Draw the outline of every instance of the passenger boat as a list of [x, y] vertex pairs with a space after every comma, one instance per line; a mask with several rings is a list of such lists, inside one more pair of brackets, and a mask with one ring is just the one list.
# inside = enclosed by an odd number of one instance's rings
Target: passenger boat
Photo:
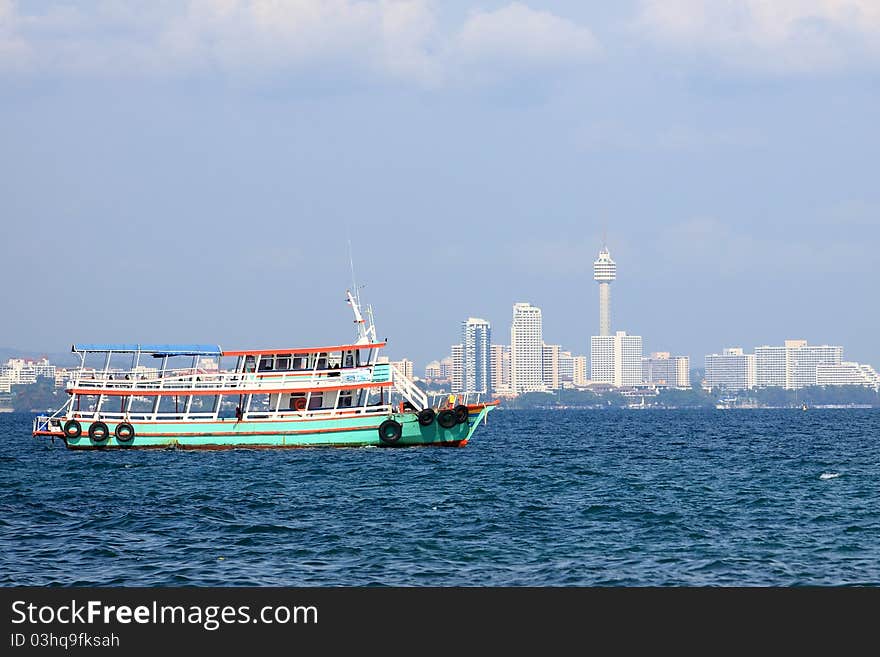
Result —
[[[353, 310], [358, 333], [355, 343], [321, 347], [225, 351], [214, 345], [73, 344], [72, 351], [80, 356], [80, 365], [66, 385], [69, 400], [51, 416], [38, 416], [33, 422], [33, 435], [61, 438], [69, 449], [146, 448], [206, 449], [329, 446], [464, 446], [497, 403], [461, 396], [430, 403], [425, 393], [392, 363], [378, 356], [387, 342], [377, 340], [371, 311], [369, 327], [363, 318], [358, 299], [348, 291], [347, 300]], [[112, 366], [121, 357], [129, 360], [126, 368]], [[97, 367], [86, 367], [97, 355], [103, 362]], [[223, 359], [234, 359], [234, 367], [223, 369]]]

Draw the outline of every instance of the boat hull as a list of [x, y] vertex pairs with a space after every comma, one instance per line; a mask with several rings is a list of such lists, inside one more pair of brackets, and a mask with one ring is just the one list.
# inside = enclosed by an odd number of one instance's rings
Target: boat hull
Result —
[[[92, 421], [79, 419], [82, 430], [79, 438], [68, 437], [56, 432], [38, 432], [38, 434], [62, 438], [69, 449], [206, 449], [336, 447], [464, 446], [493, 405], [470, 406], [468, 420], [447, 429], [440, 426], [436, 420], [428, 426], [420, 426], [415, 413], [396, 413], [392, 415], [298, 420], [255, 420], [239, 421], [229, 419], [206, 422], [132, 422], [134, 437], [128, 441], [119, 441], [115, 434], [116, 423], [107, 421], [110, 435], [105, 441], [94, 441], [87, 434]], [[401, 424], [401, 437], [393, 442], [382, 441], [379, 434], [379, 426], [390, 418]]]

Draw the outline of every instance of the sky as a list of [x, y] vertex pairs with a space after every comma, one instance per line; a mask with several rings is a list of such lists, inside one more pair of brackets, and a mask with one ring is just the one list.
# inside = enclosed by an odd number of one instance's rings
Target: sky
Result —
[[224, 0], [101, 2], [0, 0], [0, 258], [3, 264], [1, 346], [31, 351], [64, 352], [72, 342], [200, 342], [231, 349], [337, 344], [354, 335], [344, 291], [352, 285], [348, 241], [363, 300], [374, 307], [379, 338], [389, 338], [388, 356], [425, 362], [446, 355], [469, 315], [490, 320], [495, 343], [508, 343], [513, 302], [528, 301], [543, 308], [545, 341], [585, 355], [598, 325], [598, 291], [590, 269], [605, 236], [619, 275], [612, 287], [612, 328], [643, 336], [645, 350], [690, 355], [693, 367], [724, 347], [781, 344], [787, 337], [844, 346], [844, 358], [880, 365], [880, 166], [880, 4], [873, 0], [687, 0], [603, 2]]

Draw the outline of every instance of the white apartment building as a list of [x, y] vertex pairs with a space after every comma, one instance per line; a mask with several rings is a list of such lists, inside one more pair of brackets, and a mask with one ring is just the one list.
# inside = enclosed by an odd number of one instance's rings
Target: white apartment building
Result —
[[25, 385], [35, 384], [38, 377], [42, 377], [54, 379], [56, 372], [56, 367], [50, 364], [46, 357], [37, 360], [18, 358], [11, 358], [7, 360], [6, 364], [0, 367], [0, 380], [9, 382], [5, 384], [0, 382], [0, 386]]
[[461, 335], [462, 339], [462, 384], [464, 392], [488, 393], [492, 390], [491, 375], [491, 328], [490, 323], [483, 319], [471, 317], [462, 323]]
[[653, 352], [651, 356], [642, 359], [642, 379], [644, 383], [660, 387], [690, 388], [689, 356], [671, 356], [669, 352]]
[[511, 364], [510, 345], [499, 345], [493, 344], [490, 346], [491, 360], [491, 376], [492, 386], [495, 391], [505, 393], [510, 391]]
[[442, 379], [451, 380], [452, 375], [454, 367], [454, 361], [451, 355], [440, 360], [440, 375]]
[[511, 329], [511, 390], [517, 394], [526, 392], [546, 390], [543, 381], [543, 348], [542, 313], [540, 308], [533, 306], [529, 303], [516, 303], [513, 307], [513, 315]]
[[437, 379], [441, 378], [441, 370], [440, 361], [435, 360], [428, 363], [425, 367], [425, 379]]
[[396, 367], [399, 372], [403, 374], [407, 377], [411, 379], [413, 378], [414, 366], [414, 362], [406, 358], [402, 358], [404, 359], [389, 362]]
[[725, 348], [721, 354], [711, 354], [705, 356], [705, 388], [718, 388], [729, 391], [750, 389], [756, 386], [756, 375], [755, 354], [744, 354], [742, 348]]
[[624, 386], [636, 386], [642, 382], [642, 337], [629, 335], [624, 331], [618, 331], [612, 336], [591, 336], [591, 377], [592, 382], [612, 385], [617, 387]]
[[569, 351], [560, 351], [558, 361], [559, 381], [564, 388], [566, 384], [573, 384], [574, 378], [574, 355]]
[[550, 345], [544, 344], [542, 351], [542, 376], [543, 382], [546, 388], [552, 390], [556, 390], [561, 387], [560, 374], [560, 361], [561, 345]]
[[817, 385], [817, 365], [841, 365], [843, 350], [841, 346], [818, 345], [808, 345], [806, 340], [786, 340], [783, 346], [763, 346], [755, 348], [756, 381], [758, 386], [775, 386], [793, 389]]
[[588, 372], [588, 360], [586, 356], [581, 355], [579, 356], [574, 356], [572, 360], [573, 364], [573, 382], [575, 386], [585, 386], [589, 383]]
[[872, 366], [855, 362], [843, 362], [837, 365], [831, 364], [820, 364], [816, 366], [816, 385], [823, 386], [848, 385], [866, 386], [880, 388], [880, 376]]
[[451, 366], [449, 375], [451, 390], [457, 393], [464, 392], [463, 363], [463, 347], [461, 344], [451, 345]]

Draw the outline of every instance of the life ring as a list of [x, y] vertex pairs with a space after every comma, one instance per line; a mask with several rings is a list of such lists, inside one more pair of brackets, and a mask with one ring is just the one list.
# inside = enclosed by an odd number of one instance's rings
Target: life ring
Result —
[[463, 423], [467, 422], [469, 418], [469, 414], [468, 407], [462, 404], [456, 406], [453, 410], [457, 423]]
[[123, 443], [128, 443], [132, 441], [135, 435], [135, 431], [132, 425], [127, 422], [121, 422], [116, 425], [114, 434], [118, 442]]
[[63, 432], [66, 438], [71, 439], [76, 439], [80, 437], [82, 433], [82, 428], [80, 423], [74, 419], [70, 419], [63, 425]]
[[434, 422], [436, 414], [432, 408], [426, 408], [419, 412], [417, 416], [418, 421], [420, 425], [425, 427], [429, 426]]
[[387, 419], [378, 428], [379, 437], [382, 442], [388, 444], [394, 444], [398, 442], [402, 435], [402, 425], [396, 421], [391, 419]]
[[438, 424], [445, 429], [451, 429], [458, 423], [454, 411], [449, 409], [445, 409], [438, 414], [437, 417]]
[[108, 425], [102, 421], [92, 422], [88, 430], [89, 439], [96, 443], [101, 443], [108, 439], [110, 434]]
[[305, 397], [298, 397], [293, 399], [293, 408], [298, 411], [302, 411], [306, 409], [307, 402]]

